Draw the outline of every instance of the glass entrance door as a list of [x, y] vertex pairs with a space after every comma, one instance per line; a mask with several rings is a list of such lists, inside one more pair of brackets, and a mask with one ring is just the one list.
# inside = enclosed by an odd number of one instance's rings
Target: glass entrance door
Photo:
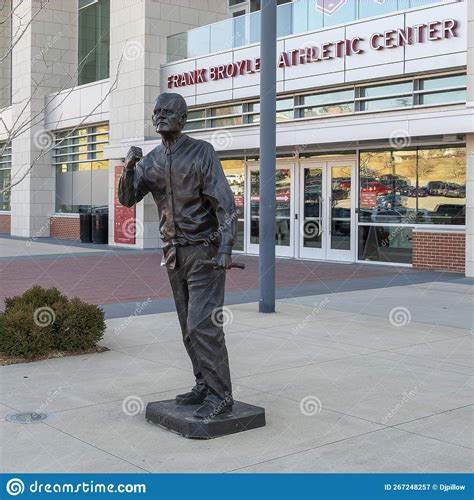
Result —
[[[294, 168], [293, 164], [279, 164], [276, 169], [276, 200], [275, 237], [276, 255], [291, 257], [294, 255], [294, 229], [293, 225], [294, 217], [294, 197], [293, 172]], [[249, 220], [247, 226], [250, 230], [247, 233], [247, 246], [249, 253], [253, 253], [258, 254], [259, 250], [260, 200], [259, 194], [260, 184], [260, 173], [258, 164], [252, 164], [249, 168], [249, 193], [248, 197], [250, 208], [247, 212]]]
[[355, 261], [354, 220], [355, 206], [353, 181], [355, 170], [355, 161], [327, 161], [301, 164], [300, 191], [301, 195], [299, 211], [301, 219], [299, 229], [300, 257], [326, 260], [347, 261]]

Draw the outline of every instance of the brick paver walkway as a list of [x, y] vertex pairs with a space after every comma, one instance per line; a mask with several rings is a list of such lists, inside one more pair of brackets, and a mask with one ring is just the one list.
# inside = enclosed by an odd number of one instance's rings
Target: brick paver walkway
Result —
[[[129, 254], [117, 253], [108, 254], [63, 256], [47, 258], [9, 259], [0, 260], [0, 300], [2, 304], [5, 297], [21, 293], [34, 284], [39, 284], [46, 287], [55, 286], [69, 296], [77, 296], [92, 303], [113, 303], [137, 301], [149, 298], [153, 300], [172, 296], [165, 268], [160, 266], [161, 256], [159, 252], [148, 252]], [[276, 279], [278, 287], [287, 287], [339, 280], [349, 280], [391, 275], [408, 274], [412, 273], [412, 269], [394, 267], [357, 264], [345, 264], [277, 259]], [[258, 257], [238, 255], [233, 258], [246, 264], [246, 270], [234, 269], [228, 272], [226, 290], [235, 292], [252, 290], [258, 288]]]

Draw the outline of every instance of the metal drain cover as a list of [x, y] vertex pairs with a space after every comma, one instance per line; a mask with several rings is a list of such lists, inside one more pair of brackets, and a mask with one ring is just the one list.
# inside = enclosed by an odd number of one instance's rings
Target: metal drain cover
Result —
[[28, 424], [40, 422], [45, 420], [48, 418], [48, 414], [44, 413], [34, 412], [22, 412], [18, 413], [11, 414], [6, 416], [6, 420], [13, 423], [22, 424]]

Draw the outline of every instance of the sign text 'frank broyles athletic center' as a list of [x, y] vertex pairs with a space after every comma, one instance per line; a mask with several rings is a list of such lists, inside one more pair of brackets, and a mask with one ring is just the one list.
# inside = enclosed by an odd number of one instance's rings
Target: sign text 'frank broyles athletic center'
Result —
[[[450, 19], [443, 19], [410, 26], [373, 33], [368, 40], [361, 36], [324, 43], [316, 45], [307, 44], [303, 47], [280, 53], [278, 59], [278, 67], [281, 68], [324, 61], [342, 57], [361, 54], [369, 50], [377, 51], [442, 40], [457, 37], [458, 20]], [[260, 70], [260, 57], [252, 59], [245, 59], [225, 64], [221, 64], [207, 68], [201, 68], [178, 74], [172, 74], [167, 77], [167, 88], [182, 87], [203, 83], [214, 80], [219, 80], [257, 72]]]

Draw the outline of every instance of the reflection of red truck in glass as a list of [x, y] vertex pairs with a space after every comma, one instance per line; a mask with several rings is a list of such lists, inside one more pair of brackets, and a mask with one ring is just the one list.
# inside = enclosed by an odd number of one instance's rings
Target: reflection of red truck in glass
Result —
[[372, 181], [368, 182], [365, 182], [363, 186], [361, 188], [361, 192], [374, 192], [378, 195], [386, 195], [389, 191], [390, 193], [390, 188], [377, 181]]

